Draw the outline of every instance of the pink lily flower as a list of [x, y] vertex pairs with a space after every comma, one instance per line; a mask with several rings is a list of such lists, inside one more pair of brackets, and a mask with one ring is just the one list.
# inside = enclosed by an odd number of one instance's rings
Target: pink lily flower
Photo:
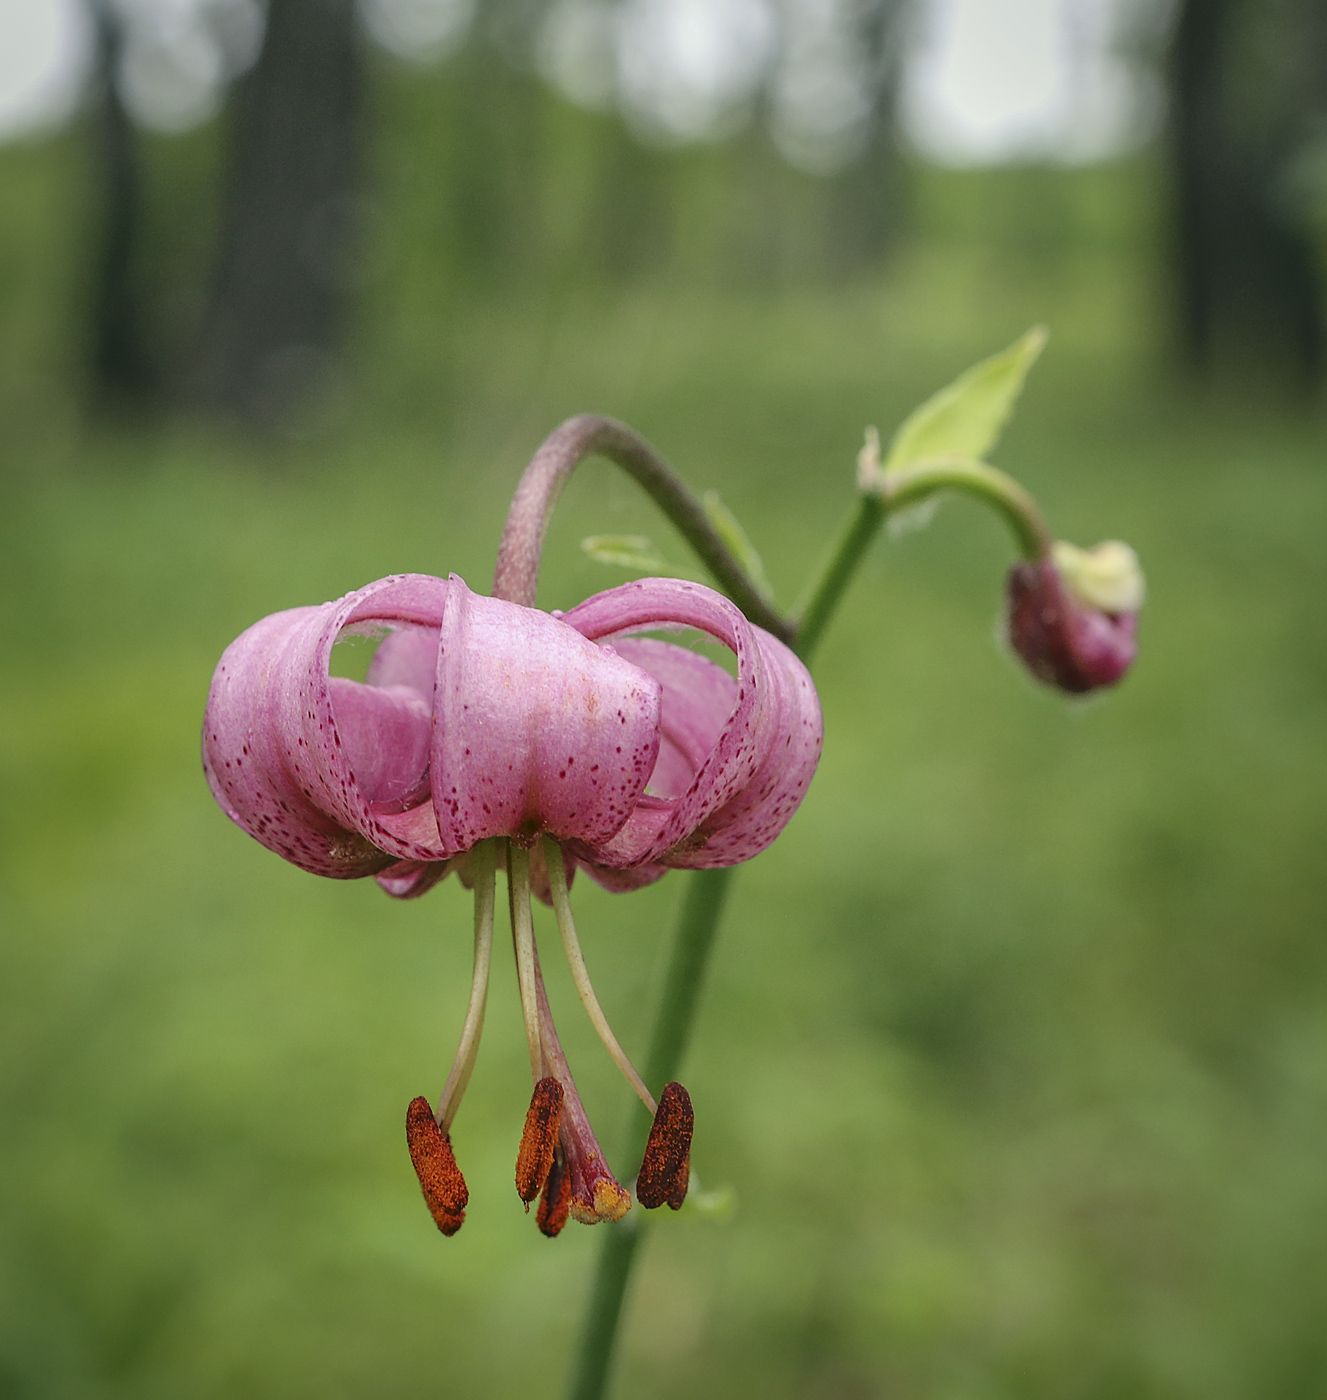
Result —
[[[493, 917], [493, 871], [506, 849], [519, 980], [535, 1087], [517, 1166], [517, 1188], [527, 1205], [540, 1194], [539, 1226], [555, 1235], [569, 1215], [586, 1223], [617, 1219], [631, 1206], [631, 1195], [613, 1178], [590, 1128], [554, 1028], [534, 946], [529, 901], [532, 891], [553, 905], [581, 999], [607, 1047], [656, 1118], [637, 1189], [642, 1205], [682, 1205], [689, 1167], [691, 1105], [681, 1085], [668, 1085], [657, 1105], [609, 1029], [584, 967], [567, 898], [576, 867], [611, 890], [638, 888], [674, 868], [710, 868], [738, 864], [765, 849], [794, 814], [815, 770], [823, 737], [818, 700], [808, 672], [788, 648], [708, 587], [671, 579], [645, 579], [599, 594], [562, 616], [471, 592], [461, 579], [403, 575], [375, 582], [335, 602], [278, 613], [250, 627], [222, 656], [209, 695], [202, 741], [209, 787], [227, 815], [257, 840], [307, 871], [335, 878], [373, 877], [393, 897], [416, 897], [453, 869], [476, 890], [476, 972], [461, 1045], [436, 1113], [418, 1098], [407, 1115], [407, 1137], [423, 1190], [439, 1228], [450, 1235], [462, 1222], [467, 1191], [451, 1150], [449, 1129], [474, 1063], [486, 992]], [[342, 636], [383, 635], [363, 683], [330, 675], [331, 649]], [[693, 650], [639, 633], [682, 629], [698, 632], [731, 650], [737, 677]]]

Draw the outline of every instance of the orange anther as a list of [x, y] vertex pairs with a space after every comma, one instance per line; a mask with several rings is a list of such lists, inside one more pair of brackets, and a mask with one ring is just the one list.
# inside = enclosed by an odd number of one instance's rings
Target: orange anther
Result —
[[674, 1210], [679, 1209], [685, 1198], [689, 1181], [689, 1160], [694, 1122], [694, 1115], [689, 1095], [681, 1084], [671, 1081], [662, 1091], [636, 1183], [636, 1197], [645, 1209], [654, 1209], [666, 1203]]
[[427, 1205], [439, 1230], [446, 1236], [452, 1236], [463, 1223], [468, 1190], [453, 1153], [448, 1135], [440, 1128], [426, 1099], [418, 1096], [408, 1107], [406, 1121], [407, 1146]]
[[537, 1212], [537, 1223], [542, 1233], [549, 1238], [556, 1237], [566, 1224], [569, 1214], [571, 1191], [571, 1177], [566, 1164], [561, 1156], [557, 1156], [547, 1176]]
[[521, 1198], [528, 1206], [543, 1189], [553, 1163], [564, 1094], [563, 1086], [556, 1077], [548, 1076], [538, 1081], [534, 1088], [522, 1135], [515, 1172], [516, 1187]]

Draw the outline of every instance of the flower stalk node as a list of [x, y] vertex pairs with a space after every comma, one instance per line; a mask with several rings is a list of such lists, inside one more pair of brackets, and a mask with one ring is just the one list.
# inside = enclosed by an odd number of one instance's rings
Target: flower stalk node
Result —
[[536, 1083], [527, 1113], [515, 1170], [516, 1188], [528, 1211], [529, 1205], [543, 1190], [553, 1165], [564, 1096], [563, 1087], [555, 1076], [546, 1076]]
[[427, 1205], [440, 1232], [449, 1237], [459, 1230], [464, 1221], [468, 1190], [452, 1150], [449, 1136], [440, 1128], [426, 1099], [421, 1096], [414, 1099], [408, 1107], [406, 1119], [407, 1146]]
[[689, 1095], [681, 1083], [671, 1082], [662, 1090], [636, 1183], [636, 1198], [645, 1209], [655, 1209], [666, 1203], [674, 1210], [680, 1209], [688, 1189], [690, 1170], [690, 1153], [694, 1124], [694, 1114]]

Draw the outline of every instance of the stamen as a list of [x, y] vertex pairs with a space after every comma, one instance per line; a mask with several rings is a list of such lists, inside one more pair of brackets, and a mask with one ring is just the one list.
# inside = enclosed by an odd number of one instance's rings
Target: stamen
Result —
[[454, 1235], [464, 1222], [464, 1210], [468, 1200], [468, 1190], [453, 1154], [448, 1135], [441, 1129], [426, 1099], [418, 1096], [408, 1106], [406, 1121], [407, 1146], [427, 1205], [439, 1230], [446, 1236]]
[[571, 1180], [565, 1159], [559, 1151], [555, 1158], [544, 1185], [537, 1213], [537, 1222], [541, 1233], [550, 1238], [556, 1237], [564, 1227], [569, 1216], [571, 1189]]
[[680, 1208], [687, 1193], [690, 1169], [689, 1157], [694, 1125], [694, 1114], [688, 1093], [680, 1083], [670, 1082], [663, 1089], [636, 1183], [636, 1197], [645, 1209], [655, 1209], [666, 1202], [674, 1211]]
[[543, 1059], [564, 1087], [564, 1098], [559, 1130], [559, 1143], [569, 1185], [567, 1208], [572, 1217], [583, 1223], [590, 1224], [620, 1219], [632, 1206], [631, 1196], [613, 1177], [591, 1127], [558, 1038], [536, 953], [534, 971], [543, 1038]]
[[515, 1178], [518, 1192], [528, 1211], [529, 1205], [544, 1187], [553, 1166], [564, 1094], [562, 1086], [555, 1077], [549, 1076], [540, 1080], [535, 1086], [528, 1111], [516, 1165]]
[[543, 1057], [540, 1030], [540, 1010], [536, 985], [536, 957], [530, 899], [530, 867], [528, 850], [508, 842], [508, 882], [513, 938], [522, 1007], [533, 1077], [537, 1083], [543, 1076]]
[[471, 864], [474, 880], [474, 955], [471, 993], [459, 1045], [439, 1104], [438, 1121], [444, 1133], [448, 1132], [466, 1090], [476, 1059], [484, 1021], [490, 970], [494, 921], [496, 845], [495, 840], [483, 840], [472, 849]]
[[544, 846], [554, 908], [566, 955], [575, 984], [587, 1014], [608, 1052], [649, 1111], [655, 1114], [657, 1105], [615, 1036], [594, 991], [580, 947], [569, 901], [564, 856], [559, 843], [546, 838]]

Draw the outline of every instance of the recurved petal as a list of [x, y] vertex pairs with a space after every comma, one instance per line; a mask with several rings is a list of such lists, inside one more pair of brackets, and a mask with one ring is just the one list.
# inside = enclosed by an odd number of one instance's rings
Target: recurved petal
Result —
[[630, 892], [647, 886], [656, 882], [668, 873], [669, 867], [658, 863], [647, 863], [621, 868], [614, 868], [584, 860], [576, 860], [568, 863], [582, 867], [588, 876], [603, 888], [614, 893]]
[[445, 862], [399, 862], [377, 874], [376, 879], [380, 887], [388, 894], [397, 899], [414, 899], [429, 891], [447, 875], [457, 868], [458, 863], [465, 860], [464, 855]]
[[260, 842], [311, 872], [348, 879], [379, 872], [399, 861], [435, 862], [457, 853], [441, 845], [428, 802], [399, 810], [418, 790], [421, 725], [428, 721], [419, 704], [428, 700], [407, 686], [380, 688], [330, 678], [331, 647], [344, 630], [371, 632], [399, 627], [437, 631], [449, 586], [439, 579], [406, 575], [382, 580], [330, 604], [278, 613], [255, 624], [227, 649], [212, 680], [203, 732], [204, 764], [210, 786], [226, 813]]
[[343, 750], [362, 796], [373, 810], [383, 813], [404, 811], [425, 801], [429, 794], [428, 771], [432, 708], [416, 690], [403, 684], [381, 687], [332, 676], [330, 682], [332, 710]]
[[659, 684], [637, 666], [592, 644], [564, 622], [538, 610], [475, 594], [453, 575], [441, 629], [431, 765], [433, 804], [443, 845], [463, 851], [487, 836], [506, 835], [531, 839], [539, 833], [596, 844], [615, 835], [634, 808], [655, 765], [659, 744]]
[[[699, 868], [736, 864], [768, 847], [800, 803], [819, 759], [823, 726], [816, 691], [802, 663], [776, 638], [749, 623], [732, 602], [703, 586], [672, 579], [644, 579], [595, 596], [566, 614], [565, 620], [595, 642], [610, 642], [658, 680], [663, 694], [662, 726], [665, 734], [658, 791], [664, 802], [647, 796], [618, 837], [594, 850], [577, 851], [587, 863], [618, 868], [652, 863]], [[678, 627], [696, 628], [732, 650], [738, 664], [736, 682], [714, 664], [682, 648], [625, 634]]]

